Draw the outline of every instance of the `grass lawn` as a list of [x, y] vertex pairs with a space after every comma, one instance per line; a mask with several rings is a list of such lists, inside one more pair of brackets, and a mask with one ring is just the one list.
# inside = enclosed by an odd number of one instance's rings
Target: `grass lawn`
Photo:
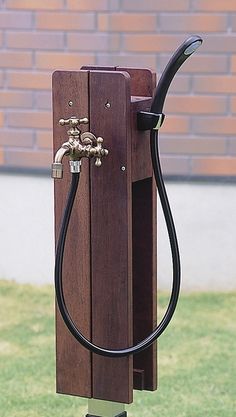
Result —
[[[174, 320], [159, 341], [159, 388], [155, 393], [136, 392], [133, 404], [127, 408], [129, 417], [236, 417], [236, 293], [217, 294], [209, 293], [202, 294], [182, 295]], [[37, 287], [0, 281], [0, 417], [83, 417], [86, 412], [87, 400], [55, 394], [54, 321], [54, 294], [51, 286]], [[169, 299], [166, 295], [161, 295], [159, 301], [159, 317]]]

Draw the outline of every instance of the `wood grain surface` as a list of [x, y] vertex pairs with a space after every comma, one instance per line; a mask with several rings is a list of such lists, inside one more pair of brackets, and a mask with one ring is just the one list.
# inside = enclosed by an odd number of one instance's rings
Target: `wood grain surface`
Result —
[[[85, 336], [91, 337], [91, 302], [90, 297], [91, 293], [90, 276], [90, 208], [89, 175], [88, 161], [84, 160], [79, 187], [79, 194], [76, 199], [68, 232], [64, 258], [63, 275], [63, 285], [67, 306], [73, 319]], [[74, 339], [65, 326], [58, 309], [56, 315], [56, 378], [57, 392], [91, 397], [92, 393], [91, 374], [91, 354]], [[63, 127], [58, 124], [59, 119], [73, 116], [88, 117], [88, 72], [78, 72], [58, 71], [53, 74], [53, 118], [54, 152], [68, 139], [67, 133], [68, 127]], [[64, 171], [64, 179], [55, 181], [55, 230], [57, 239], [71, 179], [68, 165], [68, 159], [66, 156], [63, 161]], [[68, 101], [73, 100], [73, 106], [69, 108]]]
[[156, 85], [156, 73], [151, 70], [147, 68], [139, 68], [125, 67], [121, 67], [117, 66], [115, 70], [121, 71], [125, 71], [130, 74], [131, 80], [131, 96], [133, 96], [152, 97], [154, 89]]
[[[153, 185], [153, 177], [132, 183], [132, 200], [133, 251], [133, 308], [134, 326], [133, 331], [134, 343], [138, 343], [150, 334], [157, 324], [157, 291], [156, 268], [156, 191]], [[156, 390], [157, 386], [157, 343], [155, 343], [144, 351], [134, 356], [134, 369], [143, 371], [141, 385], [136, 373], [134, 373], [134, 389]]]
[[[64, 260], [63, 279], [66, 301], [73, 319], [85, 335], [98, 345], [115, 349], [127, 347], [139, 341], [152, 331], [156, 324], [156, 238], [156, 188], [153, 180], [149, 144], [149, 132], [137, 132], [137, 111], [149, 110], [155, 81], [155, 74], [147, 69], [87, 66], [80, 71], [56, 71], [53, 76], [54, 153], [67, 138], [66, 128], [58, 125], [59, 118], [75, 116], [89, 117], [90, 125], [82, 128], [104, 138], [104, 147], [109, 150], [109, 155], [103, 159], [101, 168], [94, 167], [94, 161], [83, 160], [79, 188], [68, 234]], [[130, 403], [133, 399], [133, 388], [138, 389], [155, 390], [157, 384], [156, 343], [145, 351], [132, 357], [118, 358], [108, 358], [89, 353], [70, 335], [57, 310], [56, 321], [57, 375], [57, 392], [119, 402]], [[55, 229], [57, 238], [64, 206], [70, 183], [70, 175], [67, 168], [63, 180], [55, 180]], [[74, 101], [72, 108], [68, 104], [70, 100]]]
[[[92, 299], [92, 339], [94, 343], [114, 349], [123, 348], [132, 345], [132, 258], [131, 179], [130, 94], [129, 86], [130, 77], [125, 73], [114, 72], [90, 71], [90, 123], [91, 131], [96, 135], [101, 135], [104, 139], [104, 146], [109, 150], [109, 154], [104, 160], [101, 169], [91, 165], [91, 235]], [[118, 358], [109, 358], [93, 355], [93, 398], [129, 403], [132, 401], [132, 357]], [[110, 102], [110, 109], [105, 106], [106, 102]], [[122, 171], [122, 166], [126, 168]]]

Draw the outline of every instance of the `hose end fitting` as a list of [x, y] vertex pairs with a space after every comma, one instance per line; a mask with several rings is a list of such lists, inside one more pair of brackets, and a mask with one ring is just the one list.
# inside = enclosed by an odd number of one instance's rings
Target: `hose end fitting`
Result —
[[70, 171], [73, 175], [75, 173], [80, 173], [81, 169], [81, 160], [71, 160], [69, 161], [70, 167]]
[[56, 162], [52, 164], [52, 175], [51, 173], [52, 178], [57, 179], [62, 179], [63, 177], [63, 167], [62, 163]]

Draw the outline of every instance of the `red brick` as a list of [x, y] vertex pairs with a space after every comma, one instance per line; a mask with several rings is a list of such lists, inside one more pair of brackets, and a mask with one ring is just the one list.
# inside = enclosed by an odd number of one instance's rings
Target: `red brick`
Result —
[[3, 165], [4, 163], [4, 153], [3, 149], [0, 148], [0, 165]]
[[212, 75], [214, 76], [197, 76], [194, 80], [194, 91], [197, 93], [211, 93], [216, 94], [214, 93], [235, 94], [236, 92], [236, 76], [230, 76], [226, 75], [216, 76]]
[[4, 124], [4, 115], [3, 111], [0, 111], [0, 126], [1, 128]]
[[236, 56], [232, 56], [231, 61], [231, 69], [234, 74], [236, 71]]
[[[0, 165], [3, 161], [2, 147], [7, 147], [6, 163], [31, 167], [43, 165], [48, 168], [52, 160], [51, 148], [52, 144], [51, 117], [51, 70], [57, 69], [78, 70], [82, 64], [101, 64], [158, 68], [163, 68], [175, 49], [187, 37], [186, 33], [205, 32], [203, 45], [195, 55], [185, 63], [171, 85], [170, 92], [167, 99], [164, 111], [167, 115], [160, 137], [161, 151], [164, 156], [164, 167], [167, 175], [190, 175], [192, 155], [195, 162], [194, 169], [199, 169], [195, 175], [217, 175], [209, 173], [209, 163], [212, 170], [212, 157], [219, 165], [219, 172], [226, 172], [228, 168], [222, 160], [231, 161], [229, 153], [236, 159], [236, 73], [236, 0], [231, 1], [183, 0], [165, 2], [161, 0], [148, 0], [144, 2], [133, 0], [53, 0], [46, 3], [35, 0], [5, 0], [0, 15], [0, 46], [2, 42], [1, 26], [5, 30], [2, 55], [1, 55], [4, 71], [0, 72], [0, 86], [4, 85], [4, 89], [0, 94], [0, 106], [12, 109], [0, 112], [0, 126], [4, 125], [4, 120], [13, 128], [1, 127], [0, 132]], [[14, 148], [27, 148], [22, 152], [15, 153]], [[30, 60], [25, 62], [24, 52], [29, 53]], [[194, 2], [198, 8], [196, 12], [193, 7]], [[98, 22], [100, 32], [95, 31]], [[40, 149], [39, 153], [35, 152], [35, 146]], [[19, 49], [25, 49], [19, 56]], [[227, 14], [227, 9], [235, 13]], [[3, 55], [7, 52], [15, 55]], [[57, 52], [63, 49], [63, 53]], [[21, 111], [15, 111], [21, 107]]]
[[38, 12], [36, 16], [36, 28], [40, 29], [57, 30], [79, 30], [77, 31], [86, 30], [90, 30], [95, 29], [95, 17], [93, 13], [53, 13], [47, 12], [43, 13]]
[[33, 131], [20, 129], [1, 129], [0, 132], [0, 145], [4, 145], [8, 147], [32, 147], [34, 142], [34, 135]]
[[228, 68], [228, 60], [226, 56], [212, 55], [211, 56], [207, 55], [202, 55], [198, 53], [194, 55], [187, 60], [182, 66], [180, 71], [183, 73], [194, 73], [192, 74], [201, 73], [224, 73]]
[[2, 87], [4, 82], [3, 72], [1, 70], [0, 72], [0, 87]]
[[142, 32], [142, 31], [147, 32], [151, 32], [156, 30], [157, 25], [156, 20], [156, 16], [152, 14], [134, 14], [119, 13], [115, 14], [98, 14], [98, 30], [105, 31], [115, 31], [113, 32], [120, 31], [131, 32], [135, 31]]
[[130, 34], [128, 35], [124, 35], [124, 46], [125, 50], [135, 52], [155, 52], [153, 53], [162, 52], [173, 52], [185, 38], [181, 35], [177, 35], [149, 34]]
[[[181, 68], [181, 73], [208, 73], [212, 74], [217, 73], [225, 73], [228, 69], [228, 57], [220, 55], [206, 55], [196, 54], [186, 61]], [[161, 67], [164, 68], [170, 57], [169, 55], [167, 56], [165, 55], [160, 58]]]
[[[16, 12], [1, 11], [0, 14], [0, 28], [5, 28], [9, 29], [11, 28], [18, 29], [16, 28], [23, 29], [31, 28], [33, 24], [32, 15], [30, 12], [26, 12], [22, 13]], [[19, 0], [18, 3], [20, 3]]]
[[50, 90], [51, 88], [51, 73], [29, 72], [10, 72], [8, 71], [7, 79], [7, 83], [8, 87], [13, 88], [33, 89], [46, 90]]
[[192, 155], [197, 154], [225, 154], [226, 150], [226, 141], [224, 138], [206, 137], [192, 137], [184, 138], [183, 136], [179, 137], [166, 137], [163, 134], [160, 138], [160, 145], [161, 153], [168, 154]]
[[231, 110], [233, 114], [236, 114], [236, 96], [232, 96], [234, 97], [231, 97], [231, 103], [230, 101], [231, 106]]
[[[233, 14], [231, 18], [231, 23], [233, 32], [234, 31], [236, 31], [236, 14]], [[236, 9], [235, 10], [236, 12]]]
[[97, 57], [97, 64], [100, 65], [116, 65], [129, 67], [148, 67], [152, 69], [155, 69], [156, 63], [156, 56], [147, 54], [143, 55], [137, 54], [129, 54], [115, 55], [110, 53], [106, 54], [102, 54], [100, 53]]
[[98, 18], [98, 23], [97, 23], [99, 31], [101, 32], [102, 31], [107, 31], [107, 27], [109, 26], [109, 22], [110, 18], [109, 14], [99, 14], [97, 20]]
[[173, 95], [168, 97], [165, 108], [166, 114], [171, 113], [196, 114], [222, 114], [226, 113], [227, 109], [227, 101], [226, 97], [216, 96], [199, 96]]
[[51, 151], [52, 147], [52, 131], [42, 130], [38, 130], [36, 136], [36, 138], [37, 144], [39, 148], [50, 149]]
[[194, 10], [218, 12], [220, 11], [224, 12], [231, 11], [236, 11], [236, 5], [235, 0], [216, 0], [212, 1], [208, 0], [194, 0], [193, 4], [193, 8]]
[[27, 51], [21, 52], [5, 51], [1, 51], [1, 56], [0, 67], [5, 68], [30, 68], [32, 65], [32, 53]]
[[31, 108], [33, 104], [33, 97], [31, 92], [10, 91], [2, 90], [0, 92], [0, 107], [14, 107]]
[[198, 32], [219, 32], [227, 30], [227, 16], [220, 14], [199, 14], [195, 13], [193, 14], [189, 13], [185, 14], [164, 14], [159, 17], [160, 27], [161, 30], [167, 32], [190, 32], [194, 31]]
[[120, 34], [115, 34], [109, 35], [111, 34], [93, 33], [85, 33], [87, 34], [79, 33], [68, 33], [67, 38], [67, 42], [69, 50], [88, 51], [105, 51], [103, 52], [112, 51], [118, 51], [120, 46]]
[[23, 111], [19, 112], [9, 112], [8, 115], [8, 124], [10, 127], [39, 128], [46, 128], [51, 129], [52, 127], [52, 116], [51, 112], [35, 111]]
[[228, 141], [228, 151], [230, 155], [236, 155], [236, 138], [229, 138]]
[[[178, 73], [178, 76], [174, 78], [172, 82], [169, 90], [169, 94], [174, 93], [189, 93], [190, 89], [190, 76], [188, 75], [179, 75]], [[167, 99], [168, 101], [168, 98]]]
[[234, 118], [226, 117], [221, 117], [217, 116], [219, 117], [204, 117], [206, 118], [199, 117], [193, 121], [193, 129], [195, 133], [202, 134], [207, 134], [228, 135], [235, 135], [236, 133], [236, 121]]
[[122, 6], [123, 10], [132, 11], [165, 11], [163, 12], [172, 11], [187, 11], [189, 8], [189, 0], [168, 1], [158, 0], [147, 0], [143, 1], [131, 0], [123, 0], [123, 4]]
[[43, 91], [44, 92], [39, 91], [41, 92], [36, 92], [35, 98], [35, 102], [36, 108], [41, 109], [50, 109], [51, 111], [52, 105], [52, 96], [51, 92], [47, 92]]
[[182, 133], [187, 133], [189, 130], [189, 122], [187, 117], [182, 117], [168, 116], [165, 120], [163, 125], [162, 128], [162, 132], [165, 133], [177, 133], [175, 134]]
[[15, 151], [7, 150], [9, 151], [5, 151], [5, 158], [8, 166], [20, 167], [31, 168], [42, 168], [46, 169], [50, 168], [52, 159], [52, 152], [46, 151], [33, 151], [18, 150], [20, 151], [13, 150]]
[[178, 156], [180, 157], [172, 156], [162, 156], [161, 160], [162, 168], [164, 175], [180, 175], [185, 176], [189, 175], [190, 167], [190, 160], [188, 157], [184, 157]]
[[194, 175], [217, 176], [235, 176], [236, 174], [236, 158], [234, 157], [211, 157], [207, 158], [193, 158], [192, 161], [192, 172]]
[[120, 0], [108, 0], [109, 10], [109, 11], [113, 11], [120, 10]]
[[236, 52], [236, 34], [230, 33], [223, 33], [219, 35], [215, 33], [210, 35], [204, 36], [204, 41], [202, 45], [201, 46], [201, 53], [211, 52], [215, 53], [214, 52], [218, 54], [222, 52], [225, 53], [230, 52], [228, 53]]
[[38, 9], [55, 10], [63, 8], [64, 4], [63, 0], [50, 0], [46, 2], [47, 1], [31, 0], [6, 0], [6, 5], [8, 9], [22, 9], [20, 10], [29, 9], [36, 10]]
[[92, 54], [87, 54], [67, 53], [62, 54], [60, 53], [38, 52], [36, 55], [36, 67], [39, 69], [50, 69], [54, 70], [58, 69], [73, 70], [79, 70], [81, 66], [86, 65], [91, 65], [95, 63], [95, 56]]
[[109, 10], [109, 4], [110, 0], [67, 0], [67, 5], [68, 9], [74, 10], [85, 11], [102, 11]]
[[62, 33], [56, 33], [48, 32], [50, 33], [31, 32], [29, 36], [29, 32], [18, 32], [8, 32], [6, 35], [6, 41], [7, 47], [11, 48], [38, 49], [60, 49], [64, 48], [64, 37]]

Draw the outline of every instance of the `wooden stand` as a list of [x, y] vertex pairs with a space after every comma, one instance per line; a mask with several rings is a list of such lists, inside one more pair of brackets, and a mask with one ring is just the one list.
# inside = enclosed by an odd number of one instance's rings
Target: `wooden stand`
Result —
[[[152, 94], [155, 84], [155, 74], [146, 69], [84, 67], [79, 71], [56, 71], [53, 75], [53, 92], [54, 148], [55, 152], [67, 138], [66, 127], [59, 126], [58, 119], [74, 116], [89, 118], [89, 127], [83, 128], [103, 137], [105, 146], [109, 151], [109, 155], [103, 159], [101, 168], [94, 167], [94, 162], [83, 159], [79, 187], [68, 233], [64, 260], [63, 281], [66, 301], [71, 315], [79, 329], [96, 344], [113, 349], [126, 347], [138, 342], [150, 333], [156, 325], [156, 189], [154, 183], [149, 147], [149, 132], [138, 132], [136, 120], [137, 111], [149, 110]], [[56, 346], [57, 392], [91, 398], [127, 403], [131, 403], [133, 399], [133, 389], [155, 390], [157, 385], [156, 344], [141, 353], [134, 356], [113, 359], [92, 354], [79, 344], [70, 334], [57, 310], [56, 319]], [[63, 180], [55, 180], [55, 226], [57, 239], [70, 181], [70, 173], [64, 160], [65, 171]]]

